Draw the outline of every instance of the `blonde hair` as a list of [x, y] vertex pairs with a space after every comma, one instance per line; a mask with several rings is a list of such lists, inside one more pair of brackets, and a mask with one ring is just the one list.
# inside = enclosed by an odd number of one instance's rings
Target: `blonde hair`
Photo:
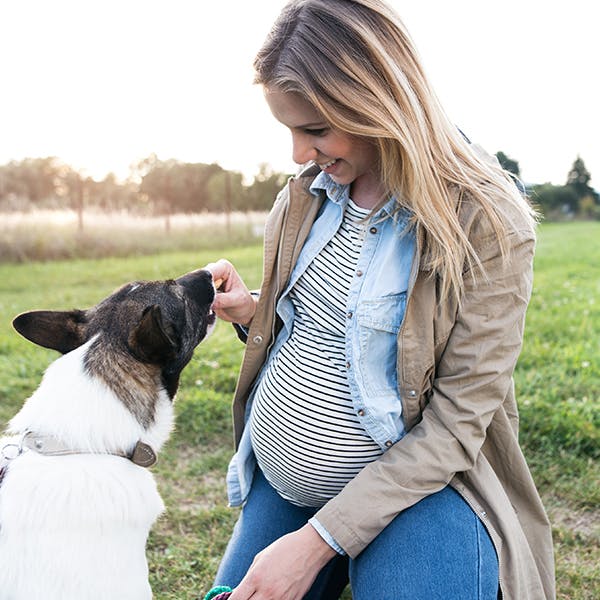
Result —
[[333, 127], [354, 136], [370, 139], [378, 147], [381, 179], [388, 193], [396, 198], [398, 207], [408, 207], [423, 239], [422, 267], [440, 278], [442, 298], [453, 292], [459, 302], [463, 287], [463, 273], [466, 268], [481, 264], [460, 223], [457, 207], [466, 196], [480, 205], [497, 237], [504, 257], [507, 250], [507, 225], [496, 209], [495, 202], [500, 198], [513, 203], [517, 210], [533, 223], [535, 214], [517, 191], [514, 182], [500, 166], [481, 159], [460, 132], [448, 119], [428, 81], [415, 48], [402, 22], [393, 10], [381, 0], [292, 0], [284, 8], [255, 59], [255, 82], [268, 88], [298, 93], [308, 100]]

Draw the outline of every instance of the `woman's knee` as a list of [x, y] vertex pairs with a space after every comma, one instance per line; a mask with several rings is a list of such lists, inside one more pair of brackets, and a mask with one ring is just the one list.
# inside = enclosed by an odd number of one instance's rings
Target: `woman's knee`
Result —
[[494, 547], [484, 526], [465, 501], [449, 486], [443, 490], [426, 498], [399, 514], [349, 567], [354, 600], [365, 600], [372, 597], [392, 597], [399, 600], [405, 598], [413, 600], [459, 599], [463, 600], [496, 600], [498, 581], [498, 566]]

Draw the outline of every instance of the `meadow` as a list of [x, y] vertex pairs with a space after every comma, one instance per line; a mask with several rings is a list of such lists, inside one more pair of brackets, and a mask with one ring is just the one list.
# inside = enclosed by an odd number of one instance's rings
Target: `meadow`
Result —
[[73, 210], [39, 210], [27, 212], [21, 211], [0, 213], [0, 263], [58, 260], [76, 258], [98, 258], [153, 254], [186, 250], [210, 249], [257, 243], [261, 239], [266, 212], [248, 212], [177, 214], [158, 216], [138, 215], [127, 212], [103, 212], [91, 208], [83, 212], [81, 222]]
[[[527, 318], [526, 338], [514, 378], [521, 407], [521, 442], [553, 524], [559, 598], [567, 600], [600, 599], [600, 322], [600, 223], [542, 224], [536, 258], [534, 291]], [[214, 334], [199, 347], [184, 374], [176, 403], [177, 427], [154, 469], [167, 509], [150, 535], [148, 551], [152, 584], [156, 600], [194, 600], [208, 589], [238, 512], [226, 506], [224, 475], [232, 450], [230, 403], [243, 350], [230, 325], [220, 321]], [[200, 242], [195, 250], [115, 258], [0, 264], [0, 429], [37, 385], [54, 352], [33, 346], [13, 332], [9, 323], [17, 313], [34, 308], [86, 308], [128, 280], [171, 278], [224, 256], [233, 261], [251, 288], [260, 284], [261, 242], [253, 241], [244, 246], [233, 245], [212, 250]]]

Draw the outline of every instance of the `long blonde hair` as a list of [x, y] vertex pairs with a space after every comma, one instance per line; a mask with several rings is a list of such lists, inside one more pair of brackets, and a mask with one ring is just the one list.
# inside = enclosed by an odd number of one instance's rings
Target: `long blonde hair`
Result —
[[423, 235], [422, 268], [440, 277], [442, 298], [452, 292], [460, 302], [464, 268], [481, 264], [459, 221], [458, 208], [461, 198], [469, 197], [481, 206], [498, 239], [503, 255], [506, 251], [507, 224], [496, 209], [495, 202], [500, 198], [513, 203], [518, 212], [533, 223], [534, 214], [525, 199], [518, 194], [514, 183], [501, 167], [481, 159], [446, 115], [428, 81], [415, 48], [399, 16], [381, 0], [293, 0], [285, 6], [255, 60], [255, 82], [271, 89], [298, 93], [308, 100], [332, 126], [351, 135], [369, 139], [378, 146], [381, 179], [388, 193], [396, 198], [399, 207], [407, 207], [412, 213], [415, 224]]

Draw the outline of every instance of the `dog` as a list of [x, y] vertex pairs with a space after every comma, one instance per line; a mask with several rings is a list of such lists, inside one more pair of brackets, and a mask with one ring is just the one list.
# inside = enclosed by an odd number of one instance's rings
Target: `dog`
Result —
[[174, 422], [173, 403], [183, 368], [188, 364], [197, 345], [212, 331], [216, 318], [211, 309], [216, 289], [209, 270], [196, 270], [175, 280], [135, 282], [125, 285], [90, 310], [34, 311], [21, 314], [12, 322], [15, 329], [28, 340], [63, 354], [44, 373], [41, 384], [10, 422], [0, 444], [0, 600], [147, 600], [152, 598], [145, 549], [148, 533], [164, 507], [153, 476], [147, 468], [155, 462], [157, 453], [169, 437]]

